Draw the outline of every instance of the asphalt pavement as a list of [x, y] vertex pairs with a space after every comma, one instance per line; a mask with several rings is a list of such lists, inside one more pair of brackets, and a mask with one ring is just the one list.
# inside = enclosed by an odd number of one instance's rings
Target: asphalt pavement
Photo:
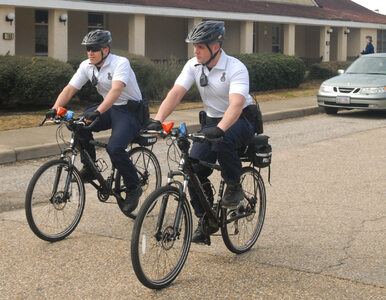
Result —
[[[61, 153], [56, 138], [56, 131], [58, 126], [46, 126], [4, 131], [0, 131], [0, 164], [9, 163], [22, 160], [39, 158], [53, 155]], [[264, 122], [299, 117], [319, 113], [320, 111], [317, 105], [316, 96], [294, 98], [264, 102], [259, 103], [263, 116]], [[172, 113], [166, 121], [174, 121], [177, 127], [184, 121], [193, 131], [198, 124], [198, 114], [201, 109], [191, 109], [189, 110], [179, 110]], [[109, 130], [95, 134], [95, 138], [102, 141], [107, 141], [109, 134]], [[71, 133], [67, 130], [63, 130], [64, 138], [68, 141]]]
[[[97, 200], [95, 191], [90, 185], [86, 185], [87, 194], [86, 207], [81, 221], [75, 231], [65, 240], [55, 243], [44, 242], [34, 235], [27, 224], [23, 207], [0, 212], [0, 299], [213, 299], [386, 299], [386, 251], [385, 233], [386, 229], [386, 194], [385, 119], [383, 115], [359, 112], [341, 113], [336, 117], [322, 115], [266, 124], [265, 131], [275, 144], [272, 168], [271, 186], [267, 181], [267, 169], [262, 170], [267, 192], [267, 208], [263, 230], [255, 246], [246, 254], [236, 255], [228, 251], [219, 235], [213, 236], [211, 246], [192, 245], [187, 262], [176, 280], [166, 289], [159, 291], [148, 290], [138, 282], [131, 265], [130, 247], [133, 222], [121, 213], [113, 198], [103, 204]], [[6, 185], [12, 185], [16, 190], [8, 196], [24, 198], [27, 181], [43, 160], [31, 160], [0, 165], [0, 178], [11, 177]], [[167, 142], [161, 141], [156, 144], [158, 150], [165, 152]], [[317, 140], [307, 136], [309, 132], [314, 132]], [[284, 136], [288, 141], [296, 140], [287, 145]], [[0, 202], [5, 198], [0, 192]]]

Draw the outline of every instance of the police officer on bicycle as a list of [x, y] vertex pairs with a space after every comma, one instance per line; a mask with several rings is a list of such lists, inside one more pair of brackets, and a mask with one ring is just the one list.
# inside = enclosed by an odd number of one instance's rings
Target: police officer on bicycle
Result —
[[[161, 124], [172, 112], [192, 85], [196, 83], [201, 96], [206, 114], [205, 123], [201, 131], [205, 134], [207, 141], [193, 144], [190, 155], [192, 157], [212, 163], [218, 161], [222, 168], [222, 174], [227, 186], [222, 202], [222, 206], [229, 209], [236, 208], [243, 198], [243, 194], [240, 179], [242, 165], [236, 149], [247, 144], [254, 134], [254, 121], [245, 117], [246, 108], [253, 102], [249, 92], [249, 75], [245, 65], [235, 58], [227, 55], [221, 47], [225, 34], [224, 22], [218, 21], [205, 21], [196, 25], [187, 36], [186, 42], [193, 44], [195, 57], [189, 60], [185, 65], [175, 84], [162, 103], [154, 119], [148, 123], [147, 129], [161, 130]], [[192, 237], [192, 242], [210, 244], [209, 236], [202, 229], [204, 211], [192, 186], [189, 184], [189, 191], [193, 208], [196, 216], [200, 218], [198, 227]], [[199, 178], [204, 187], [206, 194], [213, 199], [213, 194], [208, 176], [212, 173], [211, 169], [201, 166], [196, 166], [196, 171]]]
[[[46, 114], [46, 118], [53, 118], [56, 114], [56, 108], [65, 106], [79, 89], [89, 80], [103, 98], [102, 102], [85, 110], [83, 115], [86, 122], [90, 123], [98, 119], [91, 130], [82, 129], [80, 134], [83, 145], [92, 158], [96, 159], [95, 147], [88, 142], [94, 138], [91, 131], [96, 132], [112, 129], [111, 135], [108, 143], [107, 150], [112, 162], [122, 175], [126, 188], [126, 197], [122, 210], [129, 213], [135, 209], [142, 191], [135, 167], [129, 158], [126, 148], [138, 134], [141, 126], [137, 113], [142, 97], [135, 75], [127, 58], [118, 56], [110, 53], [112, 39], [109, 31], [99, 29], [89, 32], [83, 39], [81, 45], [86, 46], [88, 59], [82, 62], [67, 86], [61, 92], [51, 110]], [[95, 179], [92, 174], [84, 165], [80, 173], [85, 182]]]

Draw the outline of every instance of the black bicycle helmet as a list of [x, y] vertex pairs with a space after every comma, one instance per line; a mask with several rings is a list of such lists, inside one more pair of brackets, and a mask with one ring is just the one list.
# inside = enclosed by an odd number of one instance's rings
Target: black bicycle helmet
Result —
[[185, 40], [188, 43], [196, 43], [196, 44], [200, 43], [209, 44], [215, 42], [222, 42], [225, 35], [225, 31], [224, 22], [220, 21], [205, 21], [196, 25], [190, 32]]
[[97, 30], [91, 31], [83, 38], [81, 45], [88, 46], [99, 46], [100, 48], [104, 48], [112, 46], [111, 45], [112, 39], [110, 31], [98, 29]]

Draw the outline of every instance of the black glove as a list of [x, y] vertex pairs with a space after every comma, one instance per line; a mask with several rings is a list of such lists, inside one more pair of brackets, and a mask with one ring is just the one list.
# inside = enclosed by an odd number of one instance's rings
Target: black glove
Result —
[[99, 111], [98, 110], [94, 110], [94, 111], [85, 112], [84, 115], [84, 119], [87, 120], [91, 121], [91, 122], [93, 121], [101, 115]]
[[225, 134], [225, 132], [221, 129], [219, 127], [215, 126], [210, 128], [206, 131], [205, 132], [205, 137], [208, 141], [213, 142], [221, 141], [223, 138]]
[[46, 117], [47, 119], [51, 119], [55, 117], [56, 117], [57, 113], [56, 109], [51, 109], [46, 113]]
[[146, 130], [150, 130], [159, 131], [163, 129], [161, 122], [159, 120], [149, 119], [149, 120], [146, 125], [146, 127], [145, 125]]

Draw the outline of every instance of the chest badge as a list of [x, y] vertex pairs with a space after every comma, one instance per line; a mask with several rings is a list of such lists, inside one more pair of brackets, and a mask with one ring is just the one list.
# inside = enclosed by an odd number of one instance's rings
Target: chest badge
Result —
[[224, 72], [223, 71], [222, 76], [220, 79], [221, 82], [225, 82], [226, 78], [225, 79], [226, 72]]
[[112, 76], [110, 72], [108, 74], [108, 80], [112, 80]]

